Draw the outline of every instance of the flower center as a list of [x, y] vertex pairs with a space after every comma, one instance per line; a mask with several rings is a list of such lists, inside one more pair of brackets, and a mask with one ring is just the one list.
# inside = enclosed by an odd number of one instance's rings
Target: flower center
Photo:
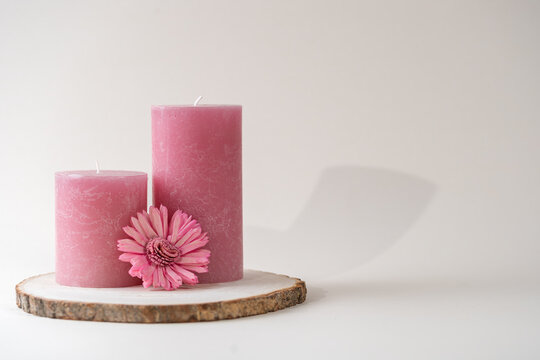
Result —
[[178, 250], [172, 243], [165, 239], [159, 237], [150, 240], [146, 245], [146, 252], [149, 259], [155, 264], [159, 266], [166, 266], [174, 262], [174, 259], [180, 254]]

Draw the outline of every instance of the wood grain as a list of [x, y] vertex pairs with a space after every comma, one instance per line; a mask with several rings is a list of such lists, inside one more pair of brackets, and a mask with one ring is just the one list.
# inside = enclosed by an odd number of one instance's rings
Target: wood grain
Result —
[[287, 308], [305, 302], [307, 291], [305, 282], [299, 279], [286, 277], [295, 281], [291, 286], [267, 293], [230, 300], [190, 304], [169, 304], [165, 305], [139, 304], [122, 304], [76, 301], [68, 301], [60, 299], [52, 299], [27, 293], [24, 288], [25, 283], [43, 275], [39, 275], [23, 281], [16, 286], [16, 300], [18, 307], [28, 313], [39, 316], [60, 319], [115, 322], [132, 323], [172, 323], [187, 322], [210, 321], [239, 318], [267, 313]]

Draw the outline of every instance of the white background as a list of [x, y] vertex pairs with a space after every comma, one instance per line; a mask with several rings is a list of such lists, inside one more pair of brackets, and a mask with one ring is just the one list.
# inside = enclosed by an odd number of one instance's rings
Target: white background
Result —
[[[94, 359], [103, 358], [214, 358], [516, 359], [540, 358], [540, 218], [540, 24], [540, 2], [530, 1], [16, 1], [0, 0], [0, 193], [1, 199], [0, 358]], [[109, 324], [45, 319], [26, 314], [14, 305], [14, 284], [27, 277], [54, 270], [54, 170], [93, 168], [95, 158], [107, 169], [151, 170], [150, 104], [190, 104], [200, 94], [206, 103], [232, 103], [244, 105], [244, 173], [245, 267], [295, 275], [308, 281], [308, 301], [294, 308], [258, 317], [211, 323], [158, 325]]]

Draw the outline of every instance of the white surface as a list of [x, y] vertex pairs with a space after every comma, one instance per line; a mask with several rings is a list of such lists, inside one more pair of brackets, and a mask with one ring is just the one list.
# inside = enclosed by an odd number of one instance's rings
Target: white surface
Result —
[[[213, 359], [339, 358], [344, 359], [540, 359], [540, 185], [540, 21], [539, 1], [397, 1], [305, 1], [219, 0], [199, 1], [16, 1], [0, 0], [0, 186], [2, 239], [0, 289], [0, 352], [3, 358], [76, 359], [148, 359], [162, 357]], [[102, 168], [150, 171], [150, 104], [191, 104], [201, 94], [201, 105], [212, 103], [244, 104], [244, 202], [246, 267], [296, 276], [308, 281], [307, 303], [273, 314], [217, 323], [156, 325], [100, 324], [36, 318], [15, 308], [14, 284], [31, 275], [54, 271], [53, 171], [94, 167], [97, 158]], [[20, 345], [31, 338], [33, 346]]]
[[286, 276], [271, 273], [252, 270], [245, 270], [243, 279], [233, 282], [217, 284], [200, 284], [195, 287], [185, 287], [176, 291], [169, 291], [157, 290], [152, 288], [146, 289], [141, 286], [118, 288], [83, 288], [58, 285], [55, 280], [54, 273], [37, 276], [27, 280], [21, 287], [22, 292], [41, 298], [56, 300], [95, 303], [135, 305], [164, 305], [197, 304], [224, 301], [244, 298], [266, 294], [293, 286], [296, 281]]

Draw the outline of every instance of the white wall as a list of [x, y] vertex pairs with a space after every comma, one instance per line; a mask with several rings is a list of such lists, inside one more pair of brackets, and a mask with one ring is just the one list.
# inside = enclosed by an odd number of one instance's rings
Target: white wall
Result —
[[96, 157], [104, 168], [151, 171], [150, 132], [150, 104], [190, 103], [200, 94], [207, 103], [238, 103], [244, 105], [244, 162], [245, 260], [248, 267], [291, 273], [315, 282], [357, 274], [371, 278], [423, 276], [491, 281], [537, 279], [540, 269], [540, 187], [540, 79], [539, 2], [529, 1], [12, 1], [0, 1], [0, 194], [3, 204], [0, 223], [4, 234], [0, 258], [11, 270], [10, 281], [54, 269], [53, 171], [92, 168]]

